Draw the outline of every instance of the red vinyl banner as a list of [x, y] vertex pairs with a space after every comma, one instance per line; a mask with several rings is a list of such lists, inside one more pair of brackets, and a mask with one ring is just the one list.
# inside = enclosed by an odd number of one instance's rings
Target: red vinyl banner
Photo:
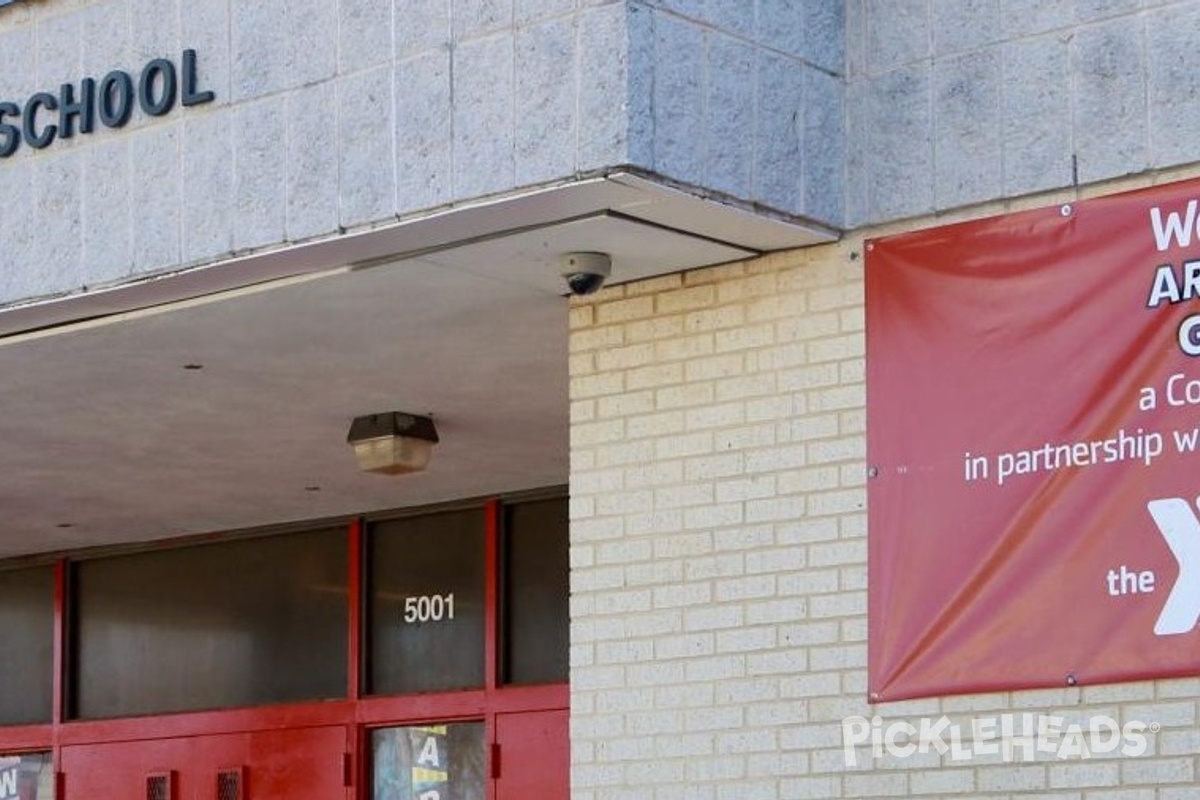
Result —
[[1191, 181], [868, 241], [866, 247], [869, 565], [869, 692], [871, 701], [1200, 674], [1200, 236], [1200, 181]]

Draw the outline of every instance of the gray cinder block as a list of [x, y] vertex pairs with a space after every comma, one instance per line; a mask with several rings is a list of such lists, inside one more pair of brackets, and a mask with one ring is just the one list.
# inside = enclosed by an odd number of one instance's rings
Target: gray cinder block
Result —
[[514, 182], [513, 121], [513, 35], [505, 34], [458, 44], [454, 52], [453, 91], [454, 103], [454, 193], [456, 197], [484, 196], [512, 187]]
[[390, 61], [394, 51], [393, 26], [393, 0], [343, 0], [337, 5], [339, 13], [338, 36], [338, 71], [344, 73], [358, 71]]
[[1144, 39], [1142, 21], [1132, 18], [1120, 18], [1101, 25], [1080, 29], [1073, 40], [1073, 71], [1075, 75], [1075, 141], [1080, 181], [1087, 182], [1143, 170], [1148, 166]]
[[182, 260], [186, 263], [200, 262], [229, 253], [232, 247], [233, 161], [227, 114], [189, 115], [184, 119], [181, 149], [189, 155], [182, 163]]
[[253, 103], [243, 104], [236, 109], [233, 120], [234, 185], [233, 248], [238, 251], [261, 247], [284, 240], [287, 201], [286, 184], [287, 147], [280, 144], [286, 142], [285, 96], [277, 95]]
[[1059, 36], [1050, 35], [1007, 44], [1002, 49], [1004, 80], [1001, 89], [1003, 127], [1002, 138], [1005, 195], [1013, 196], [1070, 184], [1072, 180], [1072, 142], [1071, 85], [1069, 47]]
[[[395, 122], [395, 135], [397, 188], [396, 209], [400, 214], [447, 203], [453, 197], [452, 164], [453, 139], [452, 134], [451, 54], [449, 48], [441, 48], [398, 62], [395, 72], [396, 91], [404, 100], [398, 104]], [[407, 87], [421, 86], [423, 90], [408, 97]]]
[[576, 100], [579, 82], [584, 79], [576, 73], [576, 25], [571, 18], [557, 18], [518, 30], [516, 34], [515, 69], [514, 162], [515, 182], [519, 185], [538, 184], [575, 171], [576, 143]]
[[1001, 56], [997, 50], [989, 49], [937, 61], [933, 73], [935, 184], [935, 202], [938, 208], [950, 208], [999, 196], [1002, 190], [1001, 87], [1003, 81]]
[[289, 240], [300, 240], [324, 234], [338, 226], [338, 161], [329, 157], [337, 148], [338, 119], [331, 111], [337, 107], [335, 87], [333, 83], [322, 83], [287, 94], [285, 108], [286, 144], [286, 233]]
[[342, 78], [339, 87], [338, 141], [339, 168], [340, 225], [349, 227], [385, 217], [394, 212], [395, 194], [394, 178], [393, 83], [394, 72], [389, 64], [362, 73]]
[[[130, 159], [129, 185], [131, 189], [128, 220], [125, 228], [132, 243], [133, 272], [152, 272], [168, 268], [181, 262], [181, 198], [183, 194], [181, 157], [182, 149], [180, 125], [158, 125], [140, 132], [122, 150]], [[119, 228], [112, 232], [120, 240], [122, 232]], [[118, 243], [108, 242], [109, 247]]]

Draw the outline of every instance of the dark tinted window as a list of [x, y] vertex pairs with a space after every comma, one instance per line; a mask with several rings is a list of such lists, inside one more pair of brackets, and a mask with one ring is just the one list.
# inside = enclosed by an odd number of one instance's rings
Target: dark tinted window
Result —
[[504, 532], [505, 574], [505, 601], [504, 674], [507, 682], [520, 684], [566, 682], [568, 674], [569, 609], [568, 514], [566, 498], [510, 505], [506, 508]]
[[87, 561], [77, 564], [74, 591], [76, 664], [74, 678], [74, 709], [78, 717], [91, 718], [344, 697], [347, 683], [347, 557], [344, 530], [330, 529], [280, 536], [240, 540]]
[[54, 603], [54, 571], [52, 567], [37, 567], [0, 572], [0, 694], [0, 725], [50, 722], [52, 714]]
[[370, 539], [370, 690], [377, 694], [398, 694], [481, 687], [484, 681], [484, 511], [477, 509], [419, 516], [373, 524]]

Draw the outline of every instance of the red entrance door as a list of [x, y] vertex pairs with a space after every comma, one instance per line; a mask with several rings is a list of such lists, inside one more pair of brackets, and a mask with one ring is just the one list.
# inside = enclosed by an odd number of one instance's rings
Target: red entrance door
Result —
[[290, 800], [327, 800], [345, 797], [345, 729], [339, 726], [123, 742], [63, 747], [62, 758], [66, 796], [94, 800], [129, 800], [134, 797], [149, 800], [248, 800], [252, 798], [286, 798]]
[[498, 714], [496, 718], [496, 734], [501, 761], [496, 788], [496, 800], [569, 800], [569, 752], [568, 711], [509, 713]]

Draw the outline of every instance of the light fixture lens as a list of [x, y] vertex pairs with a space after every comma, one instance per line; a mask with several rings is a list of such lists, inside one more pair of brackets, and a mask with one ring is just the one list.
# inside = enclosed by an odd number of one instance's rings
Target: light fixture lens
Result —
[[424, 470], [429, 463], [433, 446], [439, 439], [432, 420], [426, 416], [406, 414], [402, 412], [388, 412], [358, 417], [353, 421], [347, 440], [352, 446], [360, 469], [381, 474], [393, 475], [410, 473]]
[[357, 441], [353, 443], [354, 452], [360, 469], [381, 474], [403, 474], [424, 470], [428, 464], [432, 453], [432, 442], [408, 437], [395, 437], [390, 436]]

